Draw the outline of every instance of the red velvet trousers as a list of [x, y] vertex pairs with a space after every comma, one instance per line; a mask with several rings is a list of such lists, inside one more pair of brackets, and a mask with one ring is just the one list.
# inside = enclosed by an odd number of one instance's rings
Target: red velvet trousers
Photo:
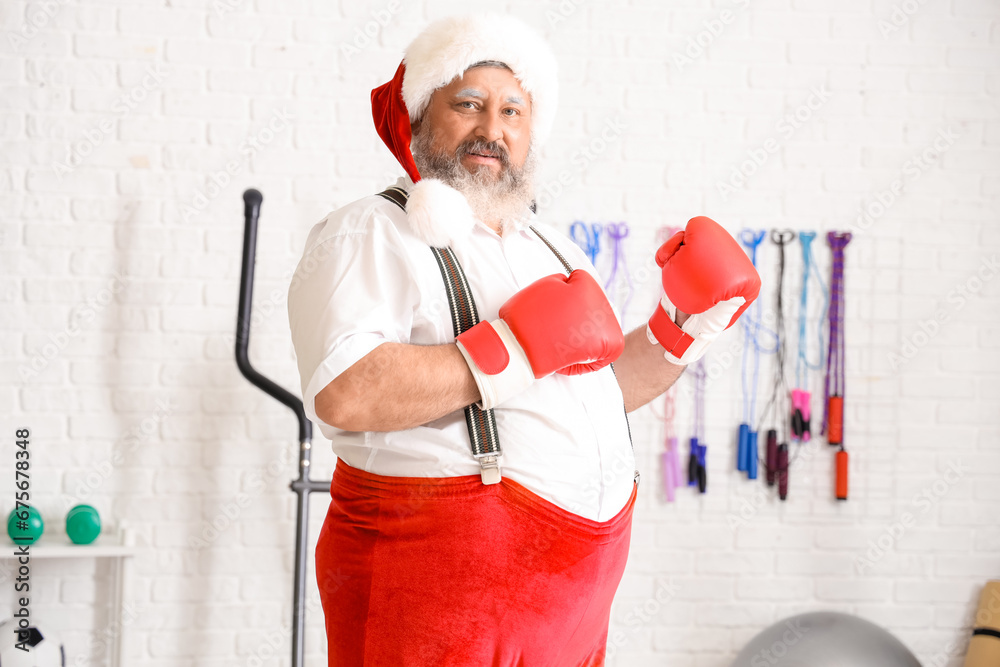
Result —
[[604, 664], [610, 608], [627, 561], [635, 488], [627, 505], [614, 518], [600, 523], [570, 513], [506, 478], [496, 485], [483, 485], [479, 476], [444, 478], [388, 477], [365, 472], [338, 461], [331, 488], [332, 501], [316, 548], [316, 571], [326, 622], [330, 667], [387, 666], [442, 667], [578, 667]]

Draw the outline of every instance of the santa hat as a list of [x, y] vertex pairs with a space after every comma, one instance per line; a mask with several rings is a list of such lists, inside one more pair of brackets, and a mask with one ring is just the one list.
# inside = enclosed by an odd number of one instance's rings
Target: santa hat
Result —
[[469, 233], [476, 219], [463, 195], [438, 179], [421, 179], [410, 150], [411, 118], [420, 118], [427, 107], [433, 92], [463, 74], [470, 66], [485, 61], [497, 61], [506, 65], [532, 100], [532, 149], [538, 149], [547, 139], [553, 124], [557, 98], [556, 61], [551, 49], [538, 33], [513, 17], [487, 14], [447, 18], [431, 24], [409, 46], [392, 80], [374, 89], [371, 95], [374, 122], [379, 135], [415, 184], [411, 190], [406, 210], [411, 229], [425, 242], [438, 247], [449, 246]]

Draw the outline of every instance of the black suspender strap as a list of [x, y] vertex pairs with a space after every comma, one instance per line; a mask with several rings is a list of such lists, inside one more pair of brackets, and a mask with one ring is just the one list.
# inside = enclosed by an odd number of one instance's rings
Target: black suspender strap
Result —
[[561, 263], [568, 274], [572, 273], [573, 269], [572, 267], [565, 258], [534, 226], [528, 226], [545, 244], [555, 255]]
[[[448, 297], [454, 332], [456, 338], [480, 321], [473, 297], [465, 275], [451, 248], [431, 247], [444, 281]], [[464, 409], [473, 455], [480, 463], [484, 485], [500, 482], [499, 458], [502, 453], [493, 409], [484, 411], [475, 404], [471, 404]]]
[[405, 212], [406, 203], [408, 199], [408, 193], [404, 190], [395, 186], [391, 186], [382, 192], [378, 193], [378, 195], [394, 203]]
[[[459, 262], [450, 248], [430, 247], [443, 278], [448, 299], [455, 338], [479, 322], [479, 316], [469, 284]], [[494, 411], [481, 409], [475, 403], [464, 408], [473, 456], [480, 462], [483, 484], [498, 483], [501, 478], [499, 459], [502, 454]], [[390, 187], [378, 195], [396, 204], [404, 211], [408, 193], [396, 187]]]

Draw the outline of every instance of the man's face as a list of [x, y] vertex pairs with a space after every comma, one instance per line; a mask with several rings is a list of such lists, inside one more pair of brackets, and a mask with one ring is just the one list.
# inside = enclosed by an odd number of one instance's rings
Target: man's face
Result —
[[454, 156], [469, 173], [486, 172], [498, 178], [512, 166], [519, 169], [524, 165], [529, 152], [531, 135], [531, 101], [511, 71], [505, 68], [492, 66], [479, 66], [468, 70], [461, 76], [433, 93], [421, 120], [413, 125], [414, 134], [431, 129], [428, 150], [431, 154]]

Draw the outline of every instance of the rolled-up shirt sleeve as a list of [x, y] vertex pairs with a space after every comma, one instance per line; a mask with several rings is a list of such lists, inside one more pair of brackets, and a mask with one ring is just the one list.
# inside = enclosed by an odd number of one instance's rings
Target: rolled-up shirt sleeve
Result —
[[301, 380], [304, 408], [308, 419], [322, 423], [315, 411], [315, 397], [336, 377], [385, 342], [408, 343], [419, 295], [405, 249], [391, 221], [372, 206], [362, 207], [355, 206], [332, 214], [313, 229], [289, 287], [288, 305], [289, 325]]

